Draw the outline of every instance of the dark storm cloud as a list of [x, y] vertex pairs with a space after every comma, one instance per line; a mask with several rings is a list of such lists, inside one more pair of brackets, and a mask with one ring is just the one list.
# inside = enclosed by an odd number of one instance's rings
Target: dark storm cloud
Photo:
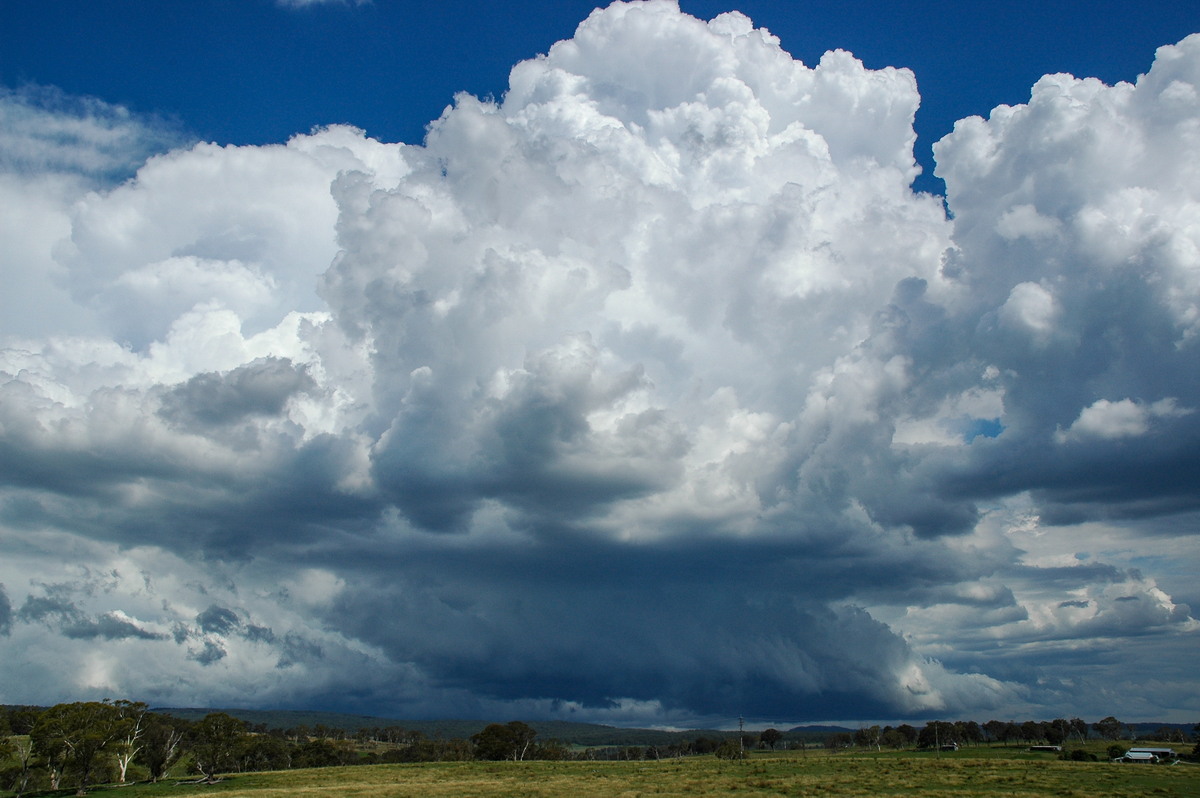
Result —
[[12, 605], [4, 588], [3, 584], [0, 584], [0, 635], [6, 636], [10, 633], [13, 619], [13, 610]]
[[[237, 611], [216, 605], [210, 605], [207, 609], [197, 615], [194, 620], [199, 633], [227, 637], [236, 636], [252, 642], [272, 644], [277, 642], [277, 637], [271, 628], [246, 621]], [[177, 630], [175, 636], [176, 642], [182, 642], [191, 636], [185, 626], [182, 630]]]
[[114, 613], [106, 613], [91, 618], [71, 600], [57, 594], [62, 590], [52, 591], [50, 596], [28, 596], [15, 618], [26, 623], [42, 623], [57, 630], [67, 638], [85, 640], [99, 638], [110, 640], [130, 639], [159, 640], [166, 639], [167, 635], [160, 634], [146, 630], [131, 620]]
[[110, 613], [106, 613], [94, 619], [86, 619], [70, 624], [64, 624], [62, 631], [65, 636], [78, 639], [87, 639], [102, 638], [110, 640], [126, 639], [165, 640], [168, 636], [143, 629], [133, 622]]
[[[720, 716], [740, 712], [801, 718], [830, 717], [836, 706], [843, 717], [869, 717], [927, 699], [936, 688], [913, 677], [919, 659], [899, 636], [854, 607], [832, 608], [827, 602], [857, 590], [829, 560], [788, 544], [768, 553], [752, 548], [711, 545], [626, 547], [577, 543], [440, 553], [418, 545], [385, 569], [388, 577], [356, 577], [360, 590], [345, 594], [331, 609], [327, 621], [419, 668], [440, 690], [464, 690], [494, 700], [578, 701], [593, 709], [610, 706], [615, 697], [661, 702], [669, 711]], [[1005, 692], [999, 684], [983, 682], [963, 690], [971, 702], [991, 703]], [[914, 560], [911, 584], [945, 579]], [[861, 582], [881, 579], [886, 568], [881, 560], [878, 571], [865, 566]]]
[[[251, 484], [237, 484], [229, 475], [208, 473], [176, 454], [151, 453], [132, 445], [107, 460], [25, 450], [16, 458], [23, 463], [7, 474], [12, 484], [38, 486], [36, 491], [11, 496], [0, 505], [6, 523], [24, 527], [57, 526], [85, 531], [91, 536], [131, 545], [154, 543], [176, 551], [237, 558], [273, 545], [323, 537], [331, 524], [344, 525], [348, 532], [369, 524], [380, 505], [372, 498], [337, 489], [336, 482], [343, 478], [347, 462], [355, 456], [353, 443], [328, 434], [294, 445], [285, 439], [256, 456], [270, 461], [274, 472]], [[133, 503], [122, 487], [134, 481], [146, 489]]]
[[213, 641], [209, 640], [204, 642], [201, 648], [189, 651], [188, 659], [193, 660], [203, 666], [209, 666], [224, 659], [227, 655], [226, 649], [220, 644]]
[[165, 395], [161, 412], [167, 418], [178, 423], [207, 425], [232, 423], [249, 416], [275, 416], [281, 413], [286, 403], [294, 395], [316, 386], [304, 369], [283, 358], [269, 357], [258, 359], [224, 374], [216, 373], [198, 374]]
[[278, 646], [279, 654], [276, 666], [279, 669], [285, 669], [298, 664], [309, 663], [323, 658], [324, 653], [322, 648], [319, 644], [295, 634], [288, 634], [281, 639]]
[[423, 669], [439, 688], [463, 689], [488, 698], [510, 700], [529, 698], [577, 701], [591, 707], [606, 706], [615, 696], [660, 701], [670, 710], [719, 715], [743, 711], [761, 715], [779, 713], [788, 717], [817, 717], [836, 706], [853, 716], [870, 717], [898, 699], [889, 692], [897, 671], [907, 665], [912, 653], [882, 625], [855, 611], [831, 611], [818, 604], [799, 606], [786, 598], [754, 594], [737, 601], [723, 591], [667, 583], [656, 587], [620, 591], [597, 588], [553, 592], [535, 589], [515, 597], [492, 586], [441, 590], [414, 597], [382, 591], [376, 599], [342, 607], [342, 621], [360, 637]]
[[60, 597], [48, 596], [35, 596], [29, 595], [16, 616], [23, 622], [46, 622], [50, 620], [58, 620], [64, 623], [79, 623], [82, 619], [82, 614], [72, 601]]
[[202, 631], [208, 633], [228, 634], [239, 627], [241, 623], [236, 613], [231, 610], [213, 605], [195, 617], [195, 621]]
[[276, 639], [274, 632], [268, 627], [252, 624], [246, 624], [242, 630], [242, 636], [246, 639], [254, 642], [273, 643]]

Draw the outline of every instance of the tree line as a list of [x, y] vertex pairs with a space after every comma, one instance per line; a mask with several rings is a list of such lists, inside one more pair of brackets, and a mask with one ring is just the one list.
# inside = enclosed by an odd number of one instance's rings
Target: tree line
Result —
[[[32, 790], [75, 788], [81, 796], [94, 784], [126, 784], [134, 780], [159, 781], [169, 773], [210, 783], [227, 773], [381, 763], [484, 760], [657, 759], [709, 754], [728, 759], [743, 758], [750, 749], [795, 745], [787, 733], [771, 728], [756, 734], [686, 737], [665, 745], [592, 747], [580, 751], [556, 740], [539, 740], [535, 729], [522, 721], [489, 724], [469, 738], [431, 739], [420, 732], [393, 726], [347, 730], [320, 725], [270, 729], [264, 724], [252, 725], [219, 711], [191, 721], [152, 711], [142, 701], [110, 700], [59, 704], [52, 707], [0, 707], [0, 787], [21, 796]], [[861, 747], [900, 748], [984, 744], [989, 742], [1057, 745], [1073, 736], [1086, 741], [1092, 734], [1115, 741], [1131, 730], [1111, 716], [1090, 725], [1078, 718], [1045, 722], [930, 722], [920, 729], [910, 725], [876, 726], [830, 735], [824, 743], [827, 748]], [[1164, 727], [1162, 741], [1173, 741], [1180, 730]]]
[[[931, 721], [919, 730], [910, 724], [881, 727], [877, 725], [851, 732], [837, 732], [826, 737], [825, 747], [832, 749], [856, 747], [902, 749], [1004, 744], [1062, 746], [1072, 740], [1082, 743], [1094, 738], [1111, 742], [1136, 739], [1140, 736], [1134, 727], [1109, 716], [1090, 724], [1079, 718], [1020, 722], [991, 720], [983, 724], [972, 721]], [[1164, 726], [1144, 736], [1161, 743], [1187, 743], [1189, 738], [1179, 727]], [[1200, 757], [1200, 741], [1192, 754]], [[1200, 724], [1194, 730], [1200, 738]]]

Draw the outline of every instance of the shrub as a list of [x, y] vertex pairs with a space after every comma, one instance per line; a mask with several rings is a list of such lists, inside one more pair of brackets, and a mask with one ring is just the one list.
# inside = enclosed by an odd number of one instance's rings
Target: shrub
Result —
[[738, 740], [724, 740], [717, 748], [714, 753], [717, 758], [722, 759], [732, 760], [745, 758], [745, 754]]

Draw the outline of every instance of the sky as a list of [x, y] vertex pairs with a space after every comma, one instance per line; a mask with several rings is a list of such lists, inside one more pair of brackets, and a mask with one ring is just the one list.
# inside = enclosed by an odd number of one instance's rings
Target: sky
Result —
[[947, 719], [1199, 720], [1200, 571], [1200, 30], [1200, 13], [1177, 4], [1147, 11], [1116, 3], [1017, 3], [972, 10], [929, 4], [645, 2], [496, 4], [229, 0], [175, 4], [52, 0], [0, 6], [0, 704], [121, 697], [166, 706], [326, 709], [400, 718], [560, 719], [664, 727]]

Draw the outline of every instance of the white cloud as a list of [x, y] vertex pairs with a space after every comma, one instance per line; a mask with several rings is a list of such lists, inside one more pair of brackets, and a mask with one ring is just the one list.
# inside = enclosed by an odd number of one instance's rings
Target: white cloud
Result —
[[[868, 70], [848, 53], [831, 52], [810, 69], [737, 12], [701, 22], [664, 1], [600, 9], [544, 56], [516, 65], [502, 103], [460, 95], [418, 147], [381, 143], [339, 126], [263, 147], [186, 146], [149, 158], [126, 183], [95, 185], [31, 127], [26, 171], [0, 182], [5, 200], [47, 210], [0, 229], [18, 242], [0, 264], [39, 272], [24, 283], [33, 301], [52, 296], [55, 317], [87, 308], [78, 330], [59, 318], [5, 327], [0, 362], [0, 545], [10, 641], [31, 653], [0, 674], [52, 701], [75, 689], [120, 690], [133, 683], [171, 703], [216, 703], [252, 693], [265, 704], [336, 693], [349, 683], [398, 712], [529, 708], [602, 718], [648, 714], [657, 723], [749, 711], [873, 717], [1061, 704], [1083, 693], [1037, 693], [1041, 663], [1094, 637], [1151, 634], [1166, 651], [1195, 633], [1189, 610], [1115, 547], [1072, 571], [1074, 551], [1031, 543], [998, 516], [1022, 503], [1047, 540], [1076, 540], [1062, 525], [1107, 516], [1147, 520], [1196, 508], [1192, 481], [1153, 476], [1196, 473], [1195, 217], [1197, 184], [1180, 177], [1200, 161], [1190, 97], [1200, 65], [1200, 36], [1166, 49], [1136, 86], [1052, 76], [1038, 82], [1029, 103], [963, 122], [936, 148], [954, 220], [935, 198], [911, 192], [916, 84], [907, 70]], [[97, 656], [81, 671], [56, 671], [87, 634]], [[1021, 644], [1001, 666], [987, 663], [999, 640]], [[85, 574], [62, 564], [64, 550], [97, 565]]]
[[1191, 413], [1190, 409], [1178, 408], [1174, 399], [1166, 398], [1147, 405], [1127, 398], [1115, 402], [1103, 399], [1098, 400], [1081, 411], [1079, 416], [1067, 430], [1056, 433], [1056, 439], [1061, 442], [1091, 438], [1113, 439], [1142, 436], [1148, 432], [1152, 421], [1159, 418], [1174, 418]]
[[133, 170], [149, 155], [182, 143], [179, 133], [162, 120], [133, 113], [129, 109], [94, 98], [70, 96], [53, 87], [29, 85], [16, 90], [0, 87], [0, 125], [6, 133], [0, 140], [0, 172], [23, 174], [59, 173], [98, 179], [121, 178]]
[[1015, 285], [999, 311], [1001, 319], [1019, 329], [1024, 329], [1037, 338], [1044, 339], [1052, 333], [1055, 321], [1060, 312], [1052, 292], [1040, 284], [1031, 282], [1024, 282]]
[[402, 148], [383, 146], [351, 128], [335, 127], [292, 138], [285, 146], [223, 147], [205, 143], [153, 158], [138, 171], [137, 178], [110, 191], [83, 196], [72, 210], [72, 237], [55, 248], [55, 258], [68, 271], [64, 277], [78, 301], [107, 315], [116, 334], [140, 349], [164, 336], [172, 320], [197, 305], [216, 304], [236, 311], [245, 324], [259, 330], [273, 325], [289, 311], [312, 311], [323, 307], [312, 288], [338, 251], [334, 240], [337, 210], [328, 188], [339, 172], [369, 172], [386, 185], [407, 171]]

